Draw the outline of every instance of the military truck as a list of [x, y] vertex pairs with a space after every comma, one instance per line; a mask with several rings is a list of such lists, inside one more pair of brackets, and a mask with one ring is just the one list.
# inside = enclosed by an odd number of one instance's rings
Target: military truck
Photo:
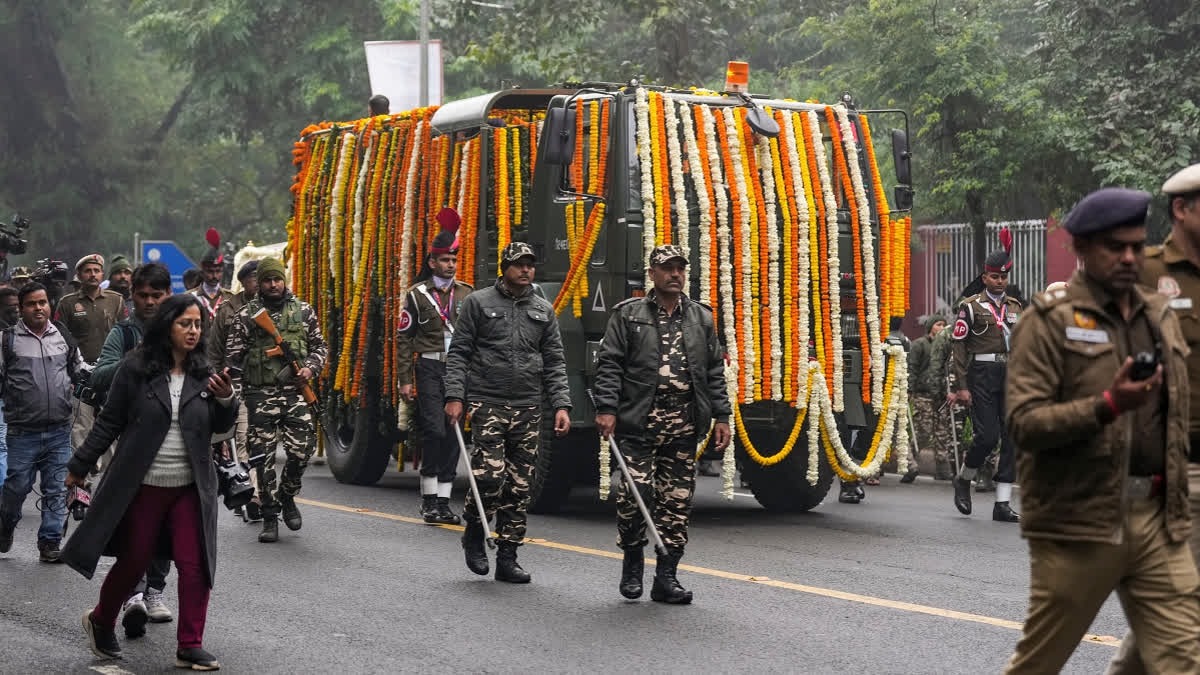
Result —
[[[298, 144], [297, 221], [291, 225], [293, 245], [309, 246], [317, 263], [292, 260], [308, 270], [298, 283], [300, 295], [309, 294], [328, 319], [332, 345], [347, 345], [343, 359], [365, 358], [357, 385], [339, 371], [336, 353], [322, 379], [323, 397], [336, 399], [322, 423], [328, 462], [337, 480], [357, 484], [374, 484], [395, 460], [397, 443], [407, 438], [395, 386], [389, 386], [389, 342], [384, 335], [399, 309], [396, 299], [420, 264], [430, 231], [412, 233], [409, 248], [396, 244], [404, 234], [377, 234], [383, 227], [420, 228], [420, 217], [443, 205], [458, 206], [464, 215], [463, 235], [470, 251], [460, 252], [460, 278], [467, 276], [479, 287], [498, 277], [497, 251], [507, 240], [526, 240], [538, 253], [537, 291], [553, 302], [560, 297], [565, 282], [573, 282], [559, 317], [564, 342], [573, 404], [571, 433], [564, 438], [555, 438], [547, 421], [535, 474], [532, 510], [546, 512], [561, 508], [575, 484], [597, 482], [598, 440], [592, 421], [595, 414], [586, 394], [592, 380], [595, 358], [609, 315], [615, 303], [646, 292], [646, 249], [664, 237], [648, 237], [644, 226], [653, 209], [670, 224], [665, 231], [691, 243], [690, 297], [710, 299], [722, 327], [728, 321], [750, 322], [746, 314], [725, 316], [717, 280], [733, 271], [716, 268], [727, 260], [706, 256], [704, 241], [718, 257], [720, 244], [711, 242], [717, 195], [707, 174], [702, 182], [696, 177], [690, 155], [699, 148], [677, 117], [703, 118], [702, 105], [717, 120], [704, 129], [722, 143], [707, 135], [704, 142], [725, 160], [736, 137], [742, 141], [742, 164], [754, 158], [744, 150], [780, 131], [771, 121], [783, 121], [798, 136], [803, 120], [820, 120], [815, 130], [832, 167], [835, 151], [825, 105], [733, 92], [719, 93], [648, 86], [634, 81], [626, 83], [581, 83], [547, 89], [511, 89], [451, 102], [433, 110], [414, 111], [403, 116], [310, 128]], [[311, 144], [322, 134], [368, 136], [373, 123], [377, 132], [401, 123], [423, 120], [427, 126], [406, 127], [413, 141], [394, 141], [384, 153], [396, 153], [384, 171], [379, 200], [393, 215], [377, 217], [376, 241], [380, 242], [383, 274], [408, 278], [382, 281], [382, 293], [362, 301], [362, 317], [347, 321], [354, 312], [353, 290], [331, 279], [336, 255], [353, 256], [331, 243], [335, 255], [327, 255], [325, 240], [341, 237], [337, 216], [348, 224], [353, 199], [336, 191], [340, 173], [344, 192], [351, 192], [355, 175], [360, 188], [366, 184], [368, 217], [374, 164], [368, 171], [353, 162], [365, 154], [361, 143], [342, 158], [326, 147], [321, 168], [303, 153], [321, 150]], [[836, 232], [825, 230], [829, 247], [835, 247], [842, 263], [819, 312], [829, 312], [830, 297], [839, 302], [844, 406], [836, 415], [841, 440], [862, 452], [877, 419], [858, 392], [864, 389], [858, 304], [864, 302], [861, 279], [856, 279], [854, 224], [851, 219], [852, 188], [831, 168], [836, 207]], [[807, 480], [809, 453], [798, 451], [767, 467], [750, 459], [738, 440], [738, 465], [755, 498], [769, 510], [806, 511], [822, 502], [834, 477], [827, 460], [822, 456], [815, 484]], [[741, 419], [749, 439], [765, 456], [784, 446], [798, 414], [794, 404], [768, 393], [740, 406]], [[873, 111], [872, 119], [886, 113], [903, 121], [902, 128], [890, 130], [893, 166], [884, 168], [895, 181], [890, 217], [912, 209], [907, 118], [901, 111]], [[770, 181], [770, 166], [754, 174], [725, 162], [726, 213], [714, 219], [734, 222], [735, 190], [765, 200], [757, 185], [739, 184], [737, 178]], [[849, 95], [841, 101], [858, 151], [859, 172], [878, 189], [879, 169], [868, 164], [864, 143], [871, 142]], [[665, 206], [658, 197], [648, 212], [642, 166], [665, 168], [666, 187], [685, 197]], [[660, 120], [650, 163], [645, 162], [646, 141], [638, 133], [652, 134], [663, 107], [645, 116], [647, 96], [651, 102], [665, 100], [677, 125], [674, 137]], [[880, 190], [866, 187], [873, 240], [880, 238]], [[801, 360], [789, 367], [794, 376], [818, 351], [813, 344], [791, 345]], [[409, 183], [425, 180], [409, 194], [385, 186], [407, 167]], [[797, 224], [801, 217], [789, 191], [778, 183], [778, 196]], [[412, 218], [398, 202], [415, 200], [420, 189], [431, 192]], [[810, 146], [804, 176], [815, 183], [818, 177]], [[784, 325], [781, 340], [797, 339], [796, 316], [791, 326]], [[710, 216], [703, 218], [696, 198], [706, 191]], [[375, 337], [361, 349], [353, 348], [363, 329]], [[746, 296], [733, 302], [747, 312], [759, 310]], [[766, 317], [754, 346], [766, 346]], [[515, 142], [514, 165], [500, 140]], [[497, 190], [510, 190], [516, 181], [518, 193], [496, 200]], [[596, 149], [597, 118], [607, 135]], [[778, 264], [787, 271], [796, 263], [780, 254]], [[599, 227], [589, 247], [586, 223]], [[607, 156], [606, 169], [597, 170], [597, 153]], [[356, 244], [352, 253], [367, 256], [367, 244]], [[722, 166], [710, 154], [706, 161], [718, 172]], [[743, 259], [742, 268], [758, 270], [753, 260]], [[824, 317], [813, 311], [810, 323], [819, 325]], [[776, 304], [791, 302], [775, 289]], [[821, 194], [804, 206], [820, 208]], [[342, 171], [341, 163], [348, 158], [354, 171]], [[737, 343], [748, 338], [738, 323]], [[602, 215], [593, 218], [596, 204], [604, 204]], [[394, 269], [397, 259], [408, 259], [406, 267]], [[694, 171], [681, 177], [678, 170], [690, 165]], [[713, 274], [699, 274], [701, 265], [709, 265]], [[338, 333], [338, 325], [347, 327], [351, 337]], [[760, 218], [772, 214], [754, 205]], [[737, 123], [719, 129], [723, 118]], [[771, 255], [760, 240], [757, 251]], [[478, 184], [472, 188], [470, 176], [477, 174]], [[707, 237], [702, 231], [705, 219], [710, 230]], [[435, 169], [424, 169], [429, 156]], [[502, 173], [507, 187], [497, 187]], [[332, 204], [343, 205], [340, 215]], [[313, 164], [306, 177], [306, 161]], [[765, 259], [760, 271], [768, 273]]]

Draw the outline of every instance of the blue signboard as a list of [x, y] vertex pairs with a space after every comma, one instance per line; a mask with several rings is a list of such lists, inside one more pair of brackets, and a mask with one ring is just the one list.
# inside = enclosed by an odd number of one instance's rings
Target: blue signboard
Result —
[[182, 281], [184, 272], [196, 266], [174, 241], [164, 240], [141, 240], [140, 260], [145, 263], [160, 263], [166, 266], [171, 273], [173, 293], [181, 293], [187, 290]]

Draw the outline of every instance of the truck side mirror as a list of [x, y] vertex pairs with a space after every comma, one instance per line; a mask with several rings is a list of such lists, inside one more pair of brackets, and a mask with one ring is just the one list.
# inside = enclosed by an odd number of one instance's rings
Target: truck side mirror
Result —
[[892, 128], [891, 134], [893, 157], [897, 183], [908, 186], [912, 186], [911, 167], [911, 155], [906, 131]]
[[894, 195], [893, 199], [892, 210], [897, 211], [910, 211], [913, 207], [914, 192], [912, 188], [906, 185], [899, 185], [894, 188]]
[[549, 108], [544, 124], [543, 137], [544, 150], [539, 147], [539, 154], [543, 157], [545, 162], [552, 165], [569, 166], [573, 159], [575, 152], [575, 119], [576, 111], [573, 107]]

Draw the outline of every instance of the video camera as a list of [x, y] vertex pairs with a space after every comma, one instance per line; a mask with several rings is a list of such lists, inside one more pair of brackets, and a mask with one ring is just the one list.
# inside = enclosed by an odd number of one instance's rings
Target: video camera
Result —
[[250, 483], [249, 475], [239, 462], [227, 456], [214, 456], [214, 462], [216, 467], [220, 493], [227, 509], [232, 510], [243, 507], [250, 502], [254, 494], [254, 489]]
[[30, 222], [18, 213], [13, 216], [11, 225], [0, 224], [0, 255], [12, 254], [21, 255], [26, 252], [28, 241], [23, 237], [30, 226]]
[[49, 258], [45, 258], [37, 261], [37, 266], [31, 275], [32, 280], [49, 288], [53, 285], [60, 286], [66, 284], [70, 277], [69, 267], [65, 262]]

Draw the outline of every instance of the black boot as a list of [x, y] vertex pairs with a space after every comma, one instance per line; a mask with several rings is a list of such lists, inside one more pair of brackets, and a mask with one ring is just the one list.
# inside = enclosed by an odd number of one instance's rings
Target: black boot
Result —
[[531, 576], [517, 563], [517, 543], [501, 541], [498, 545], [499, 549], [497, 553], [497, 568], [495, 574], [495, 580], [522, 584], [531, 582]]
[[89, 646], [95, 655], [101, 658], [112, 658], [117, 659], [122, 658], [122, 649], [117, 639], [115, 629], [102, 627], [93, 622], [91, 609], [83, 617], [83, 626], [89, 642]]
[[278, 519], [274, 516], [265, 516], [263, 520], [263, 528], [257, 539], [261, 543], [273, 543], [278, 541]]
[[908, 470], [900, 480], [900, 483], [905, 484], [910, 484], [914, 482], [916, 478], [919, 474], [919, 470], [914, 466]]
[[850, 482], [842, 481], [839, 497], [839, 502], [847, 504], [860, 504], [862, 497], [860, 494], [858, 482]]
[[624, 548], [624, 555], [621, 578], [619, 588], [621, 595], [628, 599], [638, 599], [643, 593], [644, 555], [643, 546]]
[[483, 526], [476, 521], [468, 521], [462, 539], [462, 546], [464, 550], [466, 563], [469, 569], [477, 575], [487, 575], [489, 571], [489, 564], [483, 540], [484, 533]]
[[691, 604], [693, 597], [692, 592], [685, 589], [680, 585], [676, 577], [678, 564], [683, 554], [682, 549], [669, 548], [666, 555], [657, 555], [656, 570], [651, 592], [651, 600], [658, 602], [663, 602], [669, 604]]
[[454, 513], [450, 508], [450, 498], [446, 497], [438, 497], [436, 501], [436, 506], [438, 523], [457, 525], [461, 522], [459, 516]]
[[992, 517], [993, 521], [1015, 523], [1020, 522], [1020, 517], [1010, 506], [1009, 502], [995, 502]]
[[436, 524], [439, 522], [437, 518], [438, 514], [437, 509], [437, 498], [436, 494], [426, 494], [422, 496], [422, 504], [420, 510], [420, 514], [426, 524]]
[[297, 531], [301, 529], [302, 525], [302, 519], [293, 497], [289, 495], [277, 494], [277, 500], [280, 504], [282, 510], [281, 514], [285, 525], [292, 531]]
[[970, 515], [972, 511], [971, 482], [957, 475], [953, 480], [954, 492], [954, 503], [957, 509], [964, 515]]

